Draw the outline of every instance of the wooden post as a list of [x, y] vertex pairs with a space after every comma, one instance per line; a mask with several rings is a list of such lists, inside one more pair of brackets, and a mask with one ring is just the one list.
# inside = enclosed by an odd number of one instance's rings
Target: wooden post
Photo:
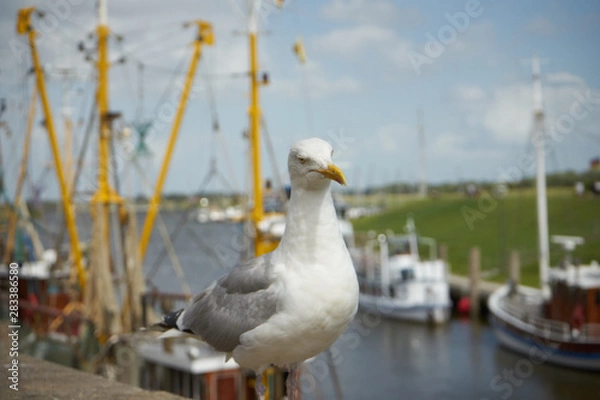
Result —
[[479, 308], [480, 303], [479, 300], [479, 292], [480, 270], [480, 249], [477, 247], [475, 247], [470, 250], [469, 264], [470, 268], [470, 315], [472, 319], [477, 319], [480, 313]]
[[510, 290], [511, 294], [515, 292], [519, 284], [520, 278], [520, 260], [519, 251], [513, 250], [510, 255], [509, 276], [509, 282]]
[[445, 264], [444, 277], [446, 280], [449, 278], [450, 270], [450, 266], [448, 262], [448, 247], [446, 243], [441, 243], [438, 247], [438, 256], [443, 262]]
[[446, 243], [441, 243], [438, 248], [438, 253], [439, 259], [440, 259], [445, 262], [447, 262], [448, 258], [448, 247]]

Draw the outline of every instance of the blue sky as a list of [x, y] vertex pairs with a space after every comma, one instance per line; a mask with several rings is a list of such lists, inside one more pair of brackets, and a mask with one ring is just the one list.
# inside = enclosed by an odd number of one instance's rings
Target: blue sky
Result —
[[[540, 1], [386, 1], [346, 0], [310, 1], [290, 0], [280, 11], [267, 1], [261, 11], [260, 68], [269, 72], [271, 83], [261, 90], [262, 107], [276, 156], [275, 167], [284, 178], [287, 150], [295, 140], [316, 135], [332, 142], [336, 149], [336, 159], [346, 172], [351, 187], [359, 188], [397, 181], [414, 182], [418, 178], [417, 109], [423, 109], [427, 149], [427, 178], [433, 182], [465, 180], [501, 180], [504, 171], [520, 167], [519, 160], [534, 152], [529, 141], [532, 105], [530, 60], [534, 51], [540, 55], [547, 128], [552, 135], [547, 165], [549, 170], [587, 170], [590, 159], [600, 155], [600, 57], [596, 38], [600, 37], [600, 5], [594, 2]], [[214, 154], [218, 168], [238, 190], [247, 187], [246, 143], [241, 136], [247, 125], [248, 81], [232, 74], [247, 72], [247, 41], [239, 32], [245, 29], [244, 21], [235, 9], [245, 9], [245, 0], [215, 1], [108, 1], [109, 25], [125, 39], [119, 44], [111, 41], [111, 58], [127, 55], [127, 63], [111, 67], [111, 109], [122, 111], [127, 124], [135, 123], [139, 92], [137, 62], [144, 63], [143, 116], [151, 116], [161, 110], [167, 115], [157, 122], [147, 141], [155, 156], [139, 161], [150, 181], [154, 182], [170, 127], [168, 108], [177, 98], [177, 91], [164, 92], [179, 62], [184, 62], [178, 77], [188, 66], [194, 29], [180, 30], [179, 23], [199, 17], [215, 24], [216, 46], [205, 48], [165, 188], [167, 192], [193, 192], [199, 189]], [[9, 109], [4, 116], [14, 134], [1, 139], [9, 192], [14, 188], [31, 79], [25, 77], [29, 56], [19, 59], [14, 24], [16, 9], [33, 4], [56, 18], [40, 44], [40, 53], [48, 72], [48, 85], [57, 124], [61, 128], [61, 92], [66, 86], [52, 70], [58, 67], [75, 67], [79, 79], [70, 89], [71, 113], [78, 116], [86, 115], [93, 92], [90, 66], [74, 48], [96, 24], [94, 3], [79, 0], [7, 1], [0, 4], [0, 96], [8, 99]], [[46, 135], [38, 123], [32, 152], [31, 175], [35, 181], [50, 158]], [[126, 154], [136, 144], [135, 136], [118, 140], [119, 170], [133, 170]], [[290, 48], [298, 36], [303, 36], [308, 62], [300, 66]], [[93, 190], [95, 169], [92, 160], [86, 165], [81, 190]], [[218, 113], [221, 131], [217, 139], [211, 131], [211, 113]], [[130, 173], [133, 191], [141, 189], [140, 178], [134, 170]], [[418, 68], [410, 61], [417, 53], [430, 59]], [[49, 173], [45, 196], [55, 196], [53, 177]], [[273, 169], [265, 151], [264, 176], [273, 176]], [[223, 184], [212, 182], [211, 189], [224, 189]], [[80, 145], [82, 133], [78, 130], [74, 141]], [[211, 97], [217, 106], [210, 109]], [[41, 20], [34, 23], [42, 30]]]

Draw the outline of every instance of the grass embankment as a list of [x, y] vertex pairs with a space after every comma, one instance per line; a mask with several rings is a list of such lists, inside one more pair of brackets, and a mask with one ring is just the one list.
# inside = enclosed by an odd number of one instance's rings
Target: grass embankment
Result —
[[[537, 261], [537, 219], [535, 191], [526, 189], [512, 190], [503, 200], [495, 200], [488, 194], [478, 198], [467, 198], [455, 195], [448, 195], [433, 199], [417, 199], [413, 197], [403, 197], [387, 198], [388, 209], [379, 215], [353, 220], [354, 229], [358, 232], [372, 230], [380, 232], [390, 229], [398, 233], [402, 232], [408, 215], [412, 215], [419, 235], [435, 238], [440, 243], [446, 243], [448, 247], [448, 257], [453, 273], [467, 275], [469, 248], [476, 246], [481, 249], [482, 271], [499, 271], [488, 279], [499, 281], [505, 280], [511, 250], [519, 250], [521, 262], [521, 283], [537, 287], [539, 283]], [[573, 191], [566, 189], [548, 189], [549, 235], [571, 235], [583, 237], [587, 241], [572, 254], [586, 264], [595, 259], [600, 262], [600, 198], [574, 196]], [[562, 248], [551, 243], [551, 265], [556, 265], [564, 255]]]

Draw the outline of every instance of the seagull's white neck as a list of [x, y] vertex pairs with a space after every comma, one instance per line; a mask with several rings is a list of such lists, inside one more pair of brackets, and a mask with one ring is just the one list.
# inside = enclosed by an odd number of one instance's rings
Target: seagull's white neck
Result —
[[[293, 189], [288, 207], [285, 232], [279, 245], [279, 250], [292, 254], [298, 261], [309, 262], [317, 259], [321, 253], [327, 254], [340, 248], [340, 244], [343, 240], [340, 230], [331, 194], [330, 185], [326, 185], [322, 190]], [[293, 242], [288, 239], [293, 237]]]

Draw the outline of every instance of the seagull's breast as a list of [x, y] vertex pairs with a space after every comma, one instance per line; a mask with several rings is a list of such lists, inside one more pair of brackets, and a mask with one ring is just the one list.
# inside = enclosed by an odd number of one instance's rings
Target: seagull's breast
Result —
[[324, 331], [342, 329], [354, 316], [358, 302], [358, 289], [356, 275], [349, 256], [341, 255], [337, 257], [330, 255], [328, 262], [311, 265], [300, 265], [288, 270], [284, 278], [286, 290], [289, 294], [285, 299], [284, 306], [292, 314], [302, 321], [305, 326], [306, 330], [315, 329]]
[[242, 335], [241, 344], [233, 353], [238, 363], [254, 368], [271, 364], [284, 365], [300, 362], [317, 355], [328, 348], [340, 335], [355, 315], [358, 305], [358, 285], [356, 275], [349, 254], [345, 251], [330, 255], [326, 262], [309, 264], [291, 261], [276, 265], [275, 270], [283, 295], [280, 310], [264, 324]]

